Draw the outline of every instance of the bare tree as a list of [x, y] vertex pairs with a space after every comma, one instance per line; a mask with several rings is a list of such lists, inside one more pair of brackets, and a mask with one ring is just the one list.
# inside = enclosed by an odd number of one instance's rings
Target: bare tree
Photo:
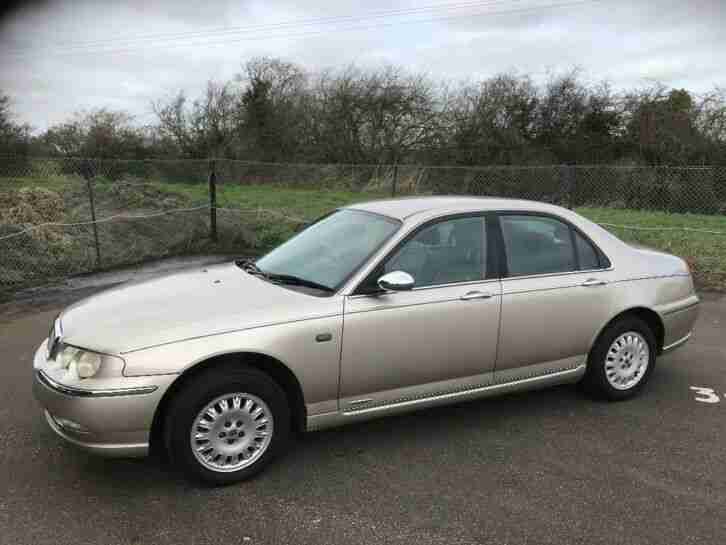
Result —
[[145, 154], [145, 145], [141, 130], [133, 124], [134, 118], [127, 112], [100, 108], [94, 110], [76, 113], [72, 119], [66, 122], [50, 127], [41, 138], [46, 145], [64, 155], [104, 158], [143, 158]]
[[576, 68], [563, 74], [551, 74], [545, 85], [538, 102], [536, 129], [536, 137], [538, 144], [541, 148], [549, 149], [559, 162], [569, 162], [577, 159], [574, 149], [584, 119], [587, 112], [588, 89], [580, 79], [581, 71]]
[[700, 132], [715, 145], [726, 146], [726, 87], [716, 87], [712, 90], [704, 94], [699, 97], [695, 106], [696, 110], [696, 124]]
[[297, 159], [299, 154], [307, 147], [307, 116], [311, 113], [306, 105], [309, 100], [308, 79], [306, 73], [295, 64], [265, 57], [253, 59], [246, 63], [237, 78], [243, 88], [239, 105], [237, 130], [239, 138], [247, 152], [254, 154], [262, 160], [275, 161], [289, 161]]
[[473, 164], [481, 162], [505, 164], [528, 162], [528, 156], [535, 133], [535, 119], [538, 103], [537, 90], [529, 77], [506, 73], [497, 75], [478, 84], [463, 84], [456, 90], [451, 100], [452, 104], [449, 115], [449, 141], [442, 159], [467, 164]]
[[[246, 62], [232, 83], [209, 82], [204, 95], [191, 102], [183, 92], [154, 103], [156, 142], [186, 157], [228, 156], [282, 162], [390, 163], [400, 161], [471, 164], [505, 164], [611, 162], [626, 159], [649, 162], [725, 161], [726, 157], [726, 92], [718, 89], [702, 96], [658, 85], [617, 94], [607, 82], [588, 82], [579, 69], [553, 74], [540, 86], [526, 75], [502, 74], [477, 82], [452, 85], [393, 66], [364, 69], [354, 66], [311, 73], [293, 63], [261, 56]], [[72, 131], [66, 136], [73, 141]]]
[[702, 131], [703, 126], [699, 127], [699, 107], [693, 95], [684, 89], [671, 89], [660, 83], [628, 92], [624, 98], [627, 123], [624, 137], [631, 146], [632, 153], [646, 163], [655, 164], [684, 164], [694, 162], [705, 162], [709, 146], [708, 135]]
[[441, 125], [441, 108], [435, 84], [426, 76], [409, 74], [399, 67], [387, 66], [379, 70], [364, 70], [351, 66], [339, 72], [326, 71], [318, 77], [315, 92], [315, 115], [317, 116], [313, 139], [318, 147], [323, 149], [326, 160], [349, 162], [388, 163], [399, 161], [417, 148], [431, 145], [439, 136]]
[[30, 141], [30, 127], [26, 124], [20, 124], [16, 122], [14, 113], [11, 109], [11, 97], [0, 92], [0, 153], [7, 154], [23, 154], [27, 153]]
[[196, 149], [196, 144], [190, 130], [186, 106], [187, 101], [184, 91], [179, 91], [176, 95], [165, 100], [159, 100], [152, 102], [152, 108], [158, 120], [157, 126], [155, 127], [161, 141], [168, 140], [176, 147], [178, 153], [194, 157], [200, 151]]
[[203, 96], [189, 103], [183, 90], [165, 101], [161, 100], [151, 104], [158, 121], [157, 129], [162, 139], [167, 139], [173, 142], [181, 154], [188, 157], [203, 158], [213, 156], [226, 156], [233, 148], [232, 144], [235, 136], [237, 104], [238, 100], [232, 84], [209, 81]]

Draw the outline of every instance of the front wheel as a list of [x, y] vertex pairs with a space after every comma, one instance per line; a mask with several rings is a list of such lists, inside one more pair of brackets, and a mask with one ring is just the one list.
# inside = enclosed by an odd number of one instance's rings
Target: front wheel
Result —
[[166, 416], [165, 441], [172, 463], [191, 479], [214, 485], [229, 484], [247, 479], [256, 474], [287, 446], [290, 434], [290, 414], [285, 394], [270, 377], [256, 369], [244, 366], [227, 366], [202, 372], [185, 385], [171, 401]]
[[644, 386], [652, 373], [655, 365], [657, 345], [654, 334], [646, 323], [635, 317], [625, 317], [608, 326], [599, 337], [589, 355], [586, 374], [582, 382], [587, 391], [596, 396], [612, 400], [623, 400], [637, 395]]

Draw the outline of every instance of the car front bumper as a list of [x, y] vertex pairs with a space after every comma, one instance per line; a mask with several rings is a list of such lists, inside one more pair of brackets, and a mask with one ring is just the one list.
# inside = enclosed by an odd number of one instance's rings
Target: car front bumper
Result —
[[85, 389], [69, 387], [59, 383], [43, 370], [45, 362], [45, 342], [35, 353], [34, 366], [33, 394], [44, 410], [47, 423], [56, 434], [76, 446], [91, 453], [112, 457], [135, 457], [148, 455], [151, 428], [155, 412], [164, 393], [177, 375], [162, 375], [143, 377], [118, 377], [113, 388], [95, 389]]

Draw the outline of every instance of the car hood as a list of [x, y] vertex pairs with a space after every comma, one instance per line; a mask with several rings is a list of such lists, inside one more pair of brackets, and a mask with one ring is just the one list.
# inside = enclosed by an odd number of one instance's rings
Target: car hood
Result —
[[183, 272], [135, 283], [121, 285], [81, 301], [67, 308], [61, 315], [64, 343], [107, 353], [123, 353], [191, 338], [335, 314], [342, 311], [342, 304], [337, 297], [319, 297], [277, 285], [246, 273], [234, 264], [230, 263]]

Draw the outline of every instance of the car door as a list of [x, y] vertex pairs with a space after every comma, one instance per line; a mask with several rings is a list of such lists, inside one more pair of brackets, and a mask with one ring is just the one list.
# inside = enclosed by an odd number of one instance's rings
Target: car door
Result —
[[[343, 344], [341, 362], [340, 407], [346, 413], [403, 402], [414, 402], [433, 396], [487, 385], [491, 383], [496, 354], [500, 307], [500, 287], [496, 269], [491, 267], [485, 217], [481, 215], [465, 215], [434, 220], [417, 229], [392, 251], [345, 302]], [[415, 287], [410, 291], [363, 294], [375, 286], [380, 275], [397, 270], [405, 271], [415, 278]]]
[[610, 310], [608, 277], [609, 261], [590, 239], [562, 218], [544, 214], [514, 212], [499, 214], [500, 242], [503, 252], [503, 262], [501, 328], [495, 378], [496, 382], [507, 382], [574, 368], [584, 363], [594, 336], [607, 320]]

